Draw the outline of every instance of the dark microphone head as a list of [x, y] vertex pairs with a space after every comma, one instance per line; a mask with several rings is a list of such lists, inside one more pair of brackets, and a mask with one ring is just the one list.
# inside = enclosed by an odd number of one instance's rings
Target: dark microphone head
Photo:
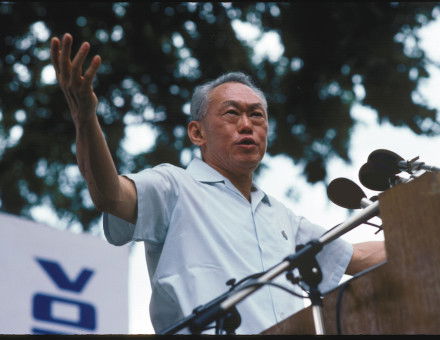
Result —
[[402, 171], [398, 167], [399, 162], [405, 160], [401, 156], [389, 150], [383, 149], [379, 149], [372, 152], [368, 157], [367, 163], [373, 163], [380, 168], [379, 170], [389, 175], [393, 175], [397, 174]]
[[330, 200], [334, 203], [342, 207], [349, 209], [357, 209], [361, 208], [361, 200], [366, 197], [366, 196], [362, 189], [354, 182], [346, 178], [337, 178], [330, 182], [327, 188], [327, 194]]
[[366, 162], [368, 163], [363, 164], [359, 171], [359, 179], [362, 185], [372, 190], [380, 191], [384, 191], [390, 188], [389, 178], [395, 175], [392, 174], [394, 173], [390, 173], [389, 169], [385, 169], [376, 163]]

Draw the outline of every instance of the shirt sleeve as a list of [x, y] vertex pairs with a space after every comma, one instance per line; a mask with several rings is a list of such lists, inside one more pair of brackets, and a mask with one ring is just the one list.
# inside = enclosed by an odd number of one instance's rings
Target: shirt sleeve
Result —
[[[316, 258], [321, 269], [323, 277], [321, 282], [318, 287], [321, 293], [324, 293], [336, 287], [339, 283], [344, 274], [353, 254], [353, 248], [352, 244], [341, 238], [338, 238], [326, 244], [325, 244], [321, 251], [317, 254]], [[311, 240], [320, 238], [327, 230], [321, 226], [312, 223], [303, 217], [298, 217], [299, 221], [299, 225], [296, 240], [297, 244], [305, 244]]]
[[146, 241], [157, 244], [164, 241], [167, 231], [171, 215], [177, 200], [178, 194], [178, 188], [172, 165], [166, 164], [162, 164], [150, 169], [146, 169], [138, 173], [125, 175], [134, 182], [137, 193], [137, 217], [135, 225], [113, 215], [106, 213], [103, 214], [103, 224], [105, 236], [109, 243], [116, 245], [122, 245], [130, 241]]

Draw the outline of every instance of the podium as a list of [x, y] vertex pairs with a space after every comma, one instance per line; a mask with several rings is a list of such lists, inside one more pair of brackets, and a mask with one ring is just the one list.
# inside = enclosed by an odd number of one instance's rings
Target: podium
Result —
[[[335, 289], [323, 295], [323, 305], [324, 325], [326, 334], [337, 334], [337, 315], [339, 315], [340, 334], [366, 334], [440, 334], [440, 172], [425, 173], [412, 181], [396, 185], [379, 195], [379, 208], [382, 221], [387, 257], [387, 262], [365, 273], [342, 284]], [[315, 334], [311, 305], [261, 333], [266, 335], [297, 334]]]

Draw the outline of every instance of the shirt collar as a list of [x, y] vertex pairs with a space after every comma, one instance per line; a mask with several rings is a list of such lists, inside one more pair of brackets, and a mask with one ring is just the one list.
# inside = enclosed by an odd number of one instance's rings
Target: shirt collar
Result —
[[[231, 182], [225, 177], [216, 170], [199, 158], [195, 157], [190, 163], [186, 169], [191, 176], [196, 180], [200, 182], [207, 183], [217, 183], [221, 182], [228, 185], [233, 186]], [[252, 196], [256, 195], [259, 199], [261, 196], [261, 201], [271, 206], [271, 203], [268, 195], [256, 185], [253, 182], [253, 191]]]
[[199, 158], [195, 157], [190, 163], [187, 168], [187, 170], [192, 177], [198, 181], [202, 182], [211, 183], [221, 182], [225, 182], [225, 177], [223, 176], [216, 170]]

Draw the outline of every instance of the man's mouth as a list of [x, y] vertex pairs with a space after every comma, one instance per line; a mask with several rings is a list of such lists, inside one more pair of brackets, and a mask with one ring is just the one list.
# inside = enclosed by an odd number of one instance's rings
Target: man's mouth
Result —
[[242, 145], [256, 145], [256, 142], [251, 138], [244, 138], [240, 140], [235, 144]]

